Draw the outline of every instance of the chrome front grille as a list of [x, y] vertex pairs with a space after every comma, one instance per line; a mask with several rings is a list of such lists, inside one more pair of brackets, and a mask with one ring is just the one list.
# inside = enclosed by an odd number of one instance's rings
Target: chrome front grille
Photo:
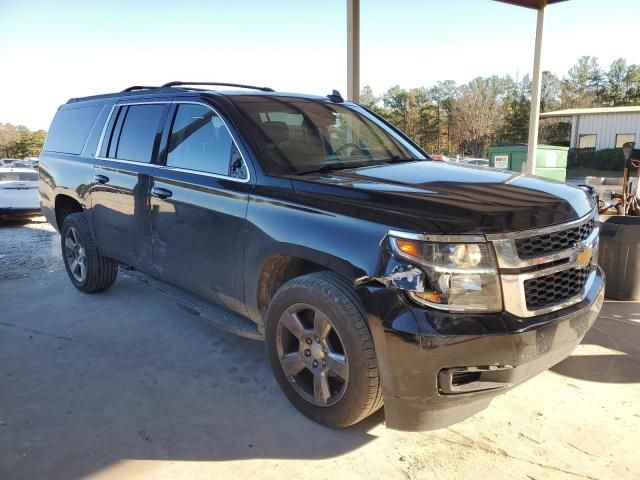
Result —
[[494, 247], [500, 272], [505, 310], [520, 317], [530, 317], [556, 311], [582, 301], [596, 277], [599, 228], [595, 211], [581, 219], [561, 225], [555, 225], [543, 229], [492, 235], [486, 235]]
[[577, 243], [583, 241], [588, 238], [594, 228], [595, 221], [591, 219], [585, 223], [568, 229], [530, 237], [517, 239], [515, 242], [518, 255], [521, 259], [529, 259], [562, 251], [572, 247]]
[[590, 272], [591, 268], [571, 268], [546, 275], [537, 277], [524, 281], [524, 289], [526, 304], [529, 310], [537, 310], [562, 303], [579, 294], [584, 288]]

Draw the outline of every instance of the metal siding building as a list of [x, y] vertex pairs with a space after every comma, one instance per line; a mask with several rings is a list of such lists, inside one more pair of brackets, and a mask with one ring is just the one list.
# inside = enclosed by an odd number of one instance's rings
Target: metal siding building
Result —
[[626, 141], [640, 141], [640, 105], [632, 107], [617, 107], [570, 109], [542, 113], [539, 118], [571, 118], [572, 127], [570, 148], [583, 147], [593, 147], [597, 150], [620, 147]]

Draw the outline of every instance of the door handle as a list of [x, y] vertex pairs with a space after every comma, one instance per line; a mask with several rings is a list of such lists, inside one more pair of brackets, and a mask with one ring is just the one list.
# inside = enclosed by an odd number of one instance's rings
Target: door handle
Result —
[[99, 174], [96, 174], [94, 177], [95, 181], [100, 184], [105, 184], [109, 182], [109, 178], [107, 176]]
[[159, 198], [164, 199], [168, 198], [172, 196], [172, 191], [163, 188], [157, 187], [153, 187], [152, 192], [152, 194]]

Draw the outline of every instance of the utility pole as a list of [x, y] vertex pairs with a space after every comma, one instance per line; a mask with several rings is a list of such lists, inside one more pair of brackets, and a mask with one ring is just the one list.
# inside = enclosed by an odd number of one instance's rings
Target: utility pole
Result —
[[525, 173], [532, 174], [536, 174], [536, 158], [538, 142], [539, 123], [541, 88], [542, 77], [541, 60], [544, 20], [544, 14], [546, 2], [542, 1], [537, 12], [537, 22], [535, 47], [532, 85], [528, 145], [528, 153]]
[[360, 4], [359, 0], [347, 0], [347, 79], [348, 83], [347, 90], [347, 99], [358, 104], [360, 93]]

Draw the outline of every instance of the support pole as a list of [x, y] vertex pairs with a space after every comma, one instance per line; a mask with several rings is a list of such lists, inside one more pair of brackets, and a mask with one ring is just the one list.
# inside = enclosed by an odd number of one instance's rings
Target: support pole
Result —
[[535, 46], [533, 75], [532, 82], [531, 103], [529, 127], [528, 149], [528, 153], [525, 173], [532, 174], [536, 174], [536, 156], [538, 140], [540, 105], [542, 75], [541, 66], [541, 55], [543, 34], [544, 18], [544, 3], [537, 12], [537, 24]]
[[347, 79], [348, 83], [347, 90], [347, 97], [349, 101], [358, 103], [360, 91], [360, 17], [359, 0], [347, 0]]
[[579, 144], [579, 116], [577, 115], [573, 115], [572, 118], [572, 124], [570, 144], [570, 148], [578, 148]]

